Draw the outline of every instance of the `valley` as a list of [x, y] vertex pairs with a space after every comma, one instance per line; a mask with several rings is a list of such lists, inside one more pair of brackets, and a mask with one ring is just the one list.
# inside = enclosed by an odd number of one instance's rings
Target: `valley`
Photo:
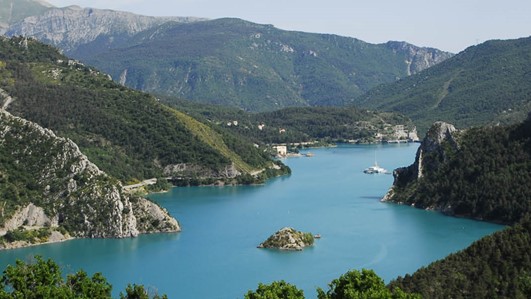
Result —
[[[1, 267], [7, 267], [0, 278], [0, 297], [10, 298], [19, 286], [13, 285], [9, 275], [21, 274], [31, 295], [41, 294], [25, 271], [33, 266], [14, 261], [41, 253], [64, 265], [83, 268], [97, 276], [75, 276], [101, 295], [83, 293], [90, 289], [63, 288], [73, 276], [48, 288], [52, 292], [78, 292], [86, 297], [122, 297], [96, 272], [101, 271], [130, 298], [161, 298], [153, 286], [173, 297], [252, 297], [269, 291], [294, 297], [347, 298], [341, 292], [376, 298], [527, 298], [531, 296], [530, 230], [531, 196], [531, 37], [485, 40], [456, 53], [394, 40], [373, 43], [334, 34], [286, 30], [236, 17], [149, 16], [122, 11], [75, 6], [57, 7], [41, 0], [0, 0], [0, 245]], [[255, 249], [256, 245], [282, 227], [296, 227], [310, 236], [320, 236], [302, 252], [279, 253], [272, 249]], [[385, 174], [366, 175], [362, 170], [374, 163], [390, 170]], [[55, 268], [53, 262], [36, 258], [34, 266]], [[367, 283], [367, 289], [350, 282]]]

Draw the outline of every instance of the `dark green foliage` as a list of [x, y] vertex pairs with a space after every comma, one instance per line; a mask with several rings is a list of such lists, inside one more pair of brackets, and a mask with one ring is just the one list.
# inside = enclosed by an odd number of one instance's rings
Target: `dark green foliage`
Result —
[[[409, 130], [414, 127], [413, 123], [406, 117], [396, 113], [381, 113], [353, 108], [323, 107], [294, 107], [281, 109], [276, 111], [259, 113], [248, 113], [242, 110], [221, 106], [195, 104], [188, 101], [163, 98], [163, 101], [187, 112], [195, 117], [217, 125], [217, 127], [226, 129], [256, 143], [293, 143], [314, 141], [337, 142], [352, 140], [357, 140], [361, 142], [372, 142], [376, 133], [385, 133], [387, 129], [393, 131], [393, 125], [405, 125]], [[226, 125], [237, 120], [238, 125]], [[260, 131], [259, 127], [261, 124], [265, 125]], [[280, 133], [280, 129], [285, 129], [285, 132]]]
[[438, 166], [423, 172], [422, 178], [409, 180], [408, 175], [404, 174], [403, 183], [397, 182], [394, 187], [395, 193], [393, 201], [413, 204], [419, 208], [435, 208], [454, 215], [508, 224], [515, 223], [531, 212], [531, 116], [527, 121], [519, 125], [504, 127], [474, 128], [461, 133], [458, 138], [458, 147], [444, 146], [444, 153], [434, 152], [423, 156], [423, 164], [430, 165], [439, 160]]
[[[391, 82], [408, 74], [407, 61], [411, 61], [419, 49], [411, 45], [391, 43], [375, 45], [351, 38], [330, 35], [283, 31], [268, 25], [260, 25], [237, 19], [219, 19], [185, 24], [172, 22], [141, 32], [121, 43], [111, 45], [112, 49], [103, 52], [97, 41], [84, 45], [79, 51], [73, 50], [67, 54], [96, 66], [117, 78], [126, 73], [126, 85], [140, 90], [185, 98], [204, 103], [228, 105], [251, 111], [267, 111], [292, 106], [336, 106], [350, 103], [354, 97], [381, 83]], [[440, 62], [451, 55], [434, 49], [422, 49], [430, 58]]]
[[18, 229], [8, 231], [5, 235], [0, 237], [0, 244], [4, 241], [8, 243], [19, 241], [27, 241], [31, 243], [41, 243], [47, 241], [49, 236], [51, 235], [51, 228], [44, 228], [33, 230], [26, 230], [23, 228], [16, 228]]
[[320, 288], [317, 289], [319, 299], [351, 299], [374, 298], [420, 298], [420, 296], [413, 294], [408, 294], [395, 287], [393, 291], [392, 291], [386, 287], [384, 281], [371, 270], [363, 269], [360, 271], [356, 270], [352, 270], [342, 275], [338, 279], [334, 279], [329, 285], [329, 289], [326, 293]]
[[120, 299], [166, 299], [169, 298], [165, 295], [159, 296], [158, 294], [150, 295], [143, 285], [129, 284], [126, 288], [126, 294], [120, 293]]
[[90, 277], [82, 270], [72, 275], [68, 275], [65, 282], [62, 276], [59, 266], [52, 260], [45, 260], [37, 256], [34, 263], [24, 263], [18, 259], [15, 266], [10, 265], [5, 270], [0, 280], [0, 298], [80, 298], [110, 298], [112, 287], [101, 274], [97, 273]]
[[[60, 268], [52, 259], [44, 260], [41, 256], [36, 256], [34, 262], [26, 263], [17, 259], [15, 266], [10, 265], [4, 270], [3, 274], [0, 278], [0, 298], [4, 299], [17, 298], [34, 299], [43, 298], [66, 299], [74, 298], [89, 299], [111, 298], [112, 287], [101, 273], [96, 273], [91, 277], [84, 271], [80, 270], [74, 274], [68, 274], [64, 280]], [[127, 286], [126, 291], [126, 295], [120, 294], [120, 298], [127, 299], [167, 299], [166, 295], [159, 296], [159, 294], [149, 295], [143, 285], [132, 284]]]
[[308, 232], [304, 232], [306, 233], [303, 233], [302, 238], [303, 242], [308, 246], [312, 246], [314, 243], [315, 239], [313, 234]]
[[[14, 38], [0, 41], [0, 59], [4, 64], [0, 86], [16, 99], [9, 107], [10, 112], [53, 130], [59, 135], [71, 138], [91, 160], [106, 172], [122, 180], [151, 178], [161, 176], [164, 165], [184, 163], [199, 165], [207, 169], [219, 170], [228, 165], [236, 154], [221, 153], [223, 140], [219, 139], [218, 144], [206, 143], [204, 135], [211, 134], [207, 131], [196, 132], [192, 124], [186, 123], [171, 109], [161, 104], [154, 98], [146, 94], [130, 90], [116, 84], [104, 75], [93, 69], [67, 59], [49, 47], [30, 39]], [[238, 140], [229, 133], [224, 133], [229, 149], [241, 152], [244, 161], [257, 168], [263, 167], [269, 159], [254, 149], [252, 145]]]
[[531, 72], [529, 71], [531, 63], [531, 37], [522, 39], [502, 41], [490, 41], [480, 45], [471, 47], [451, 58], [439, 64], [412, 76], [403, 79], [391, 84], [377, 87], [355, 100], [356, 105], [367, 108], [400, 112], [410, 117], [417, 125], [421, 131], [425, 131], [435, 121], [442, 120], [453, 124], [459, 127], [466, 127], [499, 122], [507, 124], [522, 121], [531, 109]]
[[271, 284], [267, 285], [260, 283], [256, 291], [248, 291], [243, 298], [248, 299], [304, 299], [304, 293], [295, 286], [288, 283], [282, 280], [273, 282]]
[[405, 291], [419, 293], [425, 298], [530, 298], [531, 292], [530, 284], [531, 258], [531, 221], [527, 219], [512, 227], [484, 238], [476, 242], [469, 247], [442, 260], [420, 269], [412, 275], [401, 277], [390, 283], [391, 288], [399, 287]]

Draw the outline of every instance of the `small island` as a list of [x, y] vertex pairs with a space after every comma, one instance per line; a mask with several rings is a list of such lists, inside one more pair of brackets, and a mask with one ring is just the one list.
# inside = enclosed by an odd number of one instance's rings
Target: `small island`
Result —
[[314, 236], [310, 233], [306, 232], [301, 232], [289, 227], [284, 227], [271, 236], [265, 241], [258, 246], [258, 248], [273, 248], [282, 250], [301, 251], [305, 247], [313, 245], [314, 241]]

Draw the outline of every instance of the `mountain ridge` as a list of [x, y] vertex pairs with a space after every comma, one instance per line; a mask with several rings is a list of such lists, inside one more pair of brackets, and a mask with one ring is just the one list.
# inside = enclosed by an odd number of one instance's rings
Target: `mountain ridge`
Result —
[[[369, 44], [354, 38], [325, 34], [317, 34], [282, 30], [269, 25], [257, 24], [233, 18], [211, 20], [192, 18], [153, 18], [126, 13], [93, 9], [70, 8], [53, 8], [42, 15], [29, 17], [12, 25], [5, 33], [9, 36], [30, 36], [60, 48], [70, 56], [97, 67], [111, 75], [116, 81], [138, 90], [190, 99], [198, 102], [230, 105], [250, 111], [267, 111], [290, 106], [338, 106], [348, 104], [357, 96], [380, 83], [390, 82], [440, 62], [452, 55], [432, 48], [421, 48], [402, 42], [390, 42], [383, 44]], [[145, 63], [145, 57], [150, 57], [150, 63]]]
[[508, 124], [523, 121], [531, 109], [531, 73], [528, 68], [531, 63], [531, 37], [510, 40], [492, 40], [479, 45], [473, 46], [445, 61], [421, 72], [389, 84], [376, 87], [355, 100], [354, 104], [363, 108], [400, 112], [412, 118], [423, 132], [427, 130], [432, 123], [439, 120], [452, 123], [459, 127], [466, 127], [491, 124]]

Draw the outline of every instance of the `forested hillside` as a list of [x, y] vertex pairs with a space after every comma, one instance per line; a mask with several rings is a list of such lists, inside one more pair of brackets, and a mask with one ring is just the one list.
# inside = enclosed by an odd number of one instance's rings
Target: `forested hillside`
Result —
[[434, 121], [445, 121], [462, 128], [486, 124], [507, 124], [523, 121], [531, 109], [531, 37], [514, 40], [495, 40], [471, 47], [438, 65], [434, 66], [415, 75], [404, 78], [394, 83], [377, 87], [355, 100], [357, 106], [366, 108], [400, 112], [410, 117], [424, 133]]
[[494, 127], [474, 128], [459, 132], [445, 129], [439, 125], [430, 129], [417, 154], [417, 158], [414, 164], [408, 167], [395, 170], [395, 181], [391, 191], [385, 200], [413, 205], [418, 208], [439, 210], [452, 215], [508, 224], [514, 224], [531, 212], [531, 117], [522, 123], [508, 127]]
[[507, 127], [487, 127], [456, 131], [450, 124], [438, 123], [429, 130], [419, 150], [414, 164], [408, 167], [398, 169], [394, 171], [395, 181], [385, 200], [414, 206], [417, 208], [438, 210], [451, 215], [514, 225], [505, 230], [479, 240], [468, 248], [419, 270], [412, 275], [401, 277], [391, 283], [391, 287], [399, 287], [405, 291], [419, 293], [425, 298], [529, 298], [531, 294], [531, 183], [531, 113], [525, 122]]
[[256, 143], [289, 143], [312, 142], [344, 142], [348, 141], [361, 142], [375, 142], [377, 133], [386, 135], [388, 139], [394, 139], [395, 125], [403, 125], [407, 131], [416, 128], [410, 119], [397, 113], [381, 112], [362, 110], [352, 107], [292, 107], [269, 112], [253, 113], [230, 107], [198, 104], [188, 101], [162, 98], [163, 101], [188, 113], [199, 119], [203, 119], [207, 122], [215, 124], [220, 128], [235, 133]]
[[[59, 135], [70, 138], [79, 145], [82, 151], [104, 171], [122, 180], [141, 179], [161, 176], [166, 168], [164, 175], [179, 175], [209, 177], [222, 177], [231, 168], [231, 177], [270, 166], [272, 162], [263, 151], [244, 141], [234, 140], [227, 133], [223, 135], [193, 121], [183, 118], [179, 112], [161, 104], [152, 96], [120, 86], [98, 71], [62, 56], [55, 50], [31, 39], [15, 38], [0, 40], [0, 85], [14, 100], [7, 105], [8, 111], [53, 130]], [[175, 174], [175, 165], [185, 172]], [[234, 149], [242, 153], [242, 157], [235, 153]], [[230, 142], [224, 143], [225, 138], [230, 138]]]
[[444, 259], [433, 263], [420, 269], [413, 274], [398, 278], [390, 283], [391, 288], [398, 287], [404, 291], [421, 294], [423, 298], [531, 298], [531, 221], [528, 219], [512, 227], [479, 240], [464, 250], [451, 255]]

